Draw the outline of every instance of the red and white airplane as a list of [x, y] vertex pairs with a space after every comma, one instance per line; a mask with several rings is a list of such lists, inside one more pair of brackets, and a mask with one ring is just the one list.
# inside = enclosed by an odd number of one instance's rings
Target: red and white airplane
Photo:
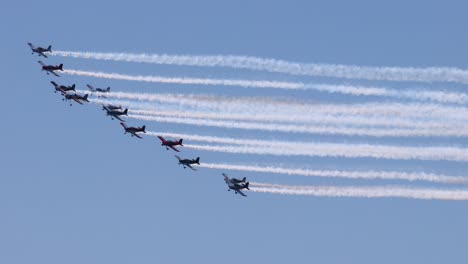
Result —
[[61, 76], [54, 72], [59, 70], [62, 71], [63, 71], [63, 64], [57, 65], [47, 65], [43, 62], [42, 61], [38, 61], [38, 63], [42, 66], [42, 70], [47, 72], [45, 73], [49, 74], [50, 73], [58, 77], [60, 77]]
[[174, 147], [177, 146], [183, 146], [182, 143], [183, 139], [181, 139], [178, 141], [173, 141], [164, 139], [162, 136], [158, 136], [158, 137], [161, 141], [161, 146], [166, 146], [166, 149], [169, 150], [169, 148], [170, 148], [177, 152], [181, 152], [179, 150]]

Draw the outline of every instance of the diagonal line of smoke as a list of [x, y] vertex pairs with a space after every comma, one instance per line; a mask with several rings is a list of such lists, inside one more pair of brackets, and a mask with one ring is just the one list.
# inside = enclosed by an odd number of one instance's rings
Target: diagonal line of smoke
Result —
[[343, 186], [300, 186], [282, 185], [251, 182], [250, 190], [254, 192], [258, 192], [278, 194], [289, 195], [299, 195], [323, 197], [343, 197], [366, 198], [404, 198], [413, 199], [436, 200], [468, 200], [468, 190], [458, 189], [442, 189], [420, 188], [414, 188], [395, 186], [375, 186], [371, 187]]
[[317, 177], [343, 178], [350, 179], [361, 179], [374, 180], [378, 179], [383, 180], [396, 180], [419, 181], [424, 181], [437, 183], [454, 184], [468, 184], [468, 177], [444, 175], [422, 172], [410, 172], [388, 171], [361, 171], [339, 170], [325, 170], [293, 168], [285, 168], [270, 166], [246, 165], [215, 163], [202, 163], [200, 167], [223, 170], [230, 170], [250, 172], [266, 173], [292, 175], [300, 176]]
[[238, 69], [243, 69], [256, 70], [296, 75], [313, 76], [353, 79], [377, 80], [400, 81], [435, 82], [452, 82], [468, 84], [468, 70], [451, 67], [429, 67], [425, 68], [405, 67], [377, 67], [350, 65], [307, 63], [290, 62], [282, 60], [245, 56], [221, 55], [206, 56], [186, 55], [146, 54], [108, 53], [86, 52], [55, 51], [54, 55], [69, 57], [91, 59], [149, 63], [162, 64], [196, 66], [227, 67]]

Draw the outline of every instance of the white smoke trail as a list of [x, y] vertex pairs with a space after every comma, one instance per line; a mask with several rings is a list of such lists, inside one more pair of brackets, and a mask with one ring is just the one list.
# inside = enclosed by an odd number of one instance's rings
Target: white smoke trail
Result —
[[252, 172], [268, 173], [315, 177], [347, 178], [348, 179], [359, 179], [374, 180], [378, 179], [385, 180], [397, 180], [420, 181], [425, 181], [437, 183], [454, 184], [468, 184], [468, 178], [457, 176], [452, 176], [421, 172], [409, 172], [387, 171], [357, 171], [335, 170], [313, 170], [309, 169], [287, 168], [268, 166], [246, 165], [227, 164], [219, 163], [204, 163], [199, 166], [212, 169], [229, 170]]
[[[406, 128], [440, 128], [449, 129], [452, 127], [460, 128], [459, 123], [451, 125], [440, 122], [413, 120], [405, 118], [383, 118], [363, 116], [359, 116], [341, 115], [337, 116], [333, 115], [318, 115], [288, 114], [290, 115], [282, 114], [274, 115], [266, 113], [266, 114], [257, 112], [253, 114], [243, 113], [213, 112], [199, 111], [195, 112], [192, 108], [188, 111], [168, 110], [129, 110], [129, 114], [155, 116], [166, 116], [182, 118], [194, 118], [203, 119], [226, 120], [249, 121], [273, 123], [271, 122], [290, 123], [299, 123], [303, 124], [308, 123], [333, 124], [359, 126], [394, 126]], [[144, 106], [136, 105], [130, 103], [133, 107], [140, 108], [145, 108]], [[157, 108], [163, 109], [160, 104]]]
[[274, 155], [277, 156], [299, 156], [322, 157], [326, 157], [363, 158], [388, 159], [403, 160], [432, 160], [436, 161], [440, 160], [451, 161], [464, 162], [468, 161], [468, 149], [456, 147], [413, 147], [399, 146], [381, 145], [359, 144], [320, 143], [314, 143], [308, 142], [306, 145], [296, 149], [289, 147], [280, 148], [267, 145], [263, 146], [233, 145], [206, 145], [184, 144], [184, 147], [197, 150], [238, 154]]
[[460, 189], [443, 189], [421, 188], [413, 188], [394, 186], [377, 186], [373, 187], [343, 186], [339, 187], [335, 186], [296, 186], [284, 185], [266, 184], [251, 182], [250, 190], [254, 192], [258, 192], [289, 195], [299, 195], [325, 197], [344, 197], [367, 198], [406, 198], [413, 199], [436, 200], [468, 200], [468, 190]]
[[[253, 139], [235, 138], [225, 137], [205, 136], [193, 134], [186, 134], [162, 132], [147, 131], [147, 136], [162, 136], [174, 138], [182, 138], [186, 140], [218, 144], [224, 144], [237, 145], [243, 147], [259, 148], [260, 150], [271, 149], [275, 149], [274, 153], [282, 154], [295, 155], [289, 153], [295, 153], [298, 155], [310, 155], [306, 153], [316, 153], [318, 148], [338, 149], [333, 152], [335, 152], [345, 148], [342, 152], [356, 148], [359, 152], [361, 150], [377, 154], [379, 152], [383, 152], [387, 151], [395, 153], [399, 152], [410, 152], [419, 149], [425, 152], [425, 149], [429, 150], [442, 149], [447, 152], [452, 152], [455, 150], [461, 150], [468, 151], [468, 149], [445, 147], [415, 147], [393, 146], [362, 144], [321, 143], [302, 141], [293, 141], [295, 140], [286, 141]], [[208, 148], [213, 147], [216, 149], [223, 146], [207, 146]], [[197, 145], [187, 145], [187, 147], [194, 147]], [[197, 146], [203, 148], [206, 146]], [[227, 146], [231, 148], [236, 146]], [[309, 154], [314, 156], [316, 154]]]
[[378, 118], [399, 116], [418, 118], [436, 118], [450, 121], [454, 119], [461, 120], [468, 120], [468, 109], [464, 107], [443, 106], [434, 104], [417, 104], [383, 103], [347, 104], [313, 104], [302, 102], [287, 100], [276, 100], [272, 98], [256, 97], [228, 97], [205, 95], [165, 94], [131, 93], [119, 92], [106, 93], [107, 97], [122, 99], [130, 99], [144, 101], [154, 101], [174, 104], [194, 107], [198, 109], [205, 108], [204, 110], [231, 112], [236, 111], [248, 111], [249, 115], [254, 115], [259, 112], [262, 113], [269, 113], [272, 115], [298, 113], [302, 116], [311, 115], [365, 115]]
[[[300, 114], [295, 113], [303, 119], [307, 118], [303, 114], [315, 114], [315, 118], [318, 111], [322, 116], [325, 114], [332, 115], [324, 111], [331, 110], [335, 114], [341, 110], [345, 105], [348, 109], [348, 112], [353, 112], [355, 108], [359, 109], [365, 106], [372, 109], [376, 104], [339, 105], [333, 104], [308, 104], [304, 102], [281, 100], [275, 100], [274, 98], [256, 97], [228, 97], [208, 95], [180, 94], [166, 93], [160, 94], [154, 93], [109, 92], [105, 96], [109, 98], [126, 99], [145, 101], [153, 101], [162, 103], [175, 104], [181, 106], [189, 106], [198, 109], [216, 110], [218, 112], [248, 111], [249, 116], [254, 116], [259, 113], [269, 112], [271, 116], [277, 116], [282, 114], [281, 118], [290, 120], [292, 111], [300, 112]], [[426, 110], [423, 115], [431, 117], [433, 115], [447, 117], [447, 112], [465, 117], [468, 115], [468, 109], [459, 107], [458, 108], [430, 105], [412, 104], [414, 105], [405, 105], [406, 115], [416, 112], [422, 112], [420, 109]], [[388, 105], [387, 115], [392, 115], [395, 107], [404, 106], [400, 104], [384, 104], [379, 106], [379, 110]], [[79, 93], [85, 93], [88, 91], [78, 90]], [[432, 111], [426, 111], [429, 107]], [[380, 117], [374, 119], [381, 120]], [[342, 111], [341, 115], [345, 114]]]
[[[117, 101], [109, 99], [104, 100], [100, 99], [90, 99], [95, 101], [99, 104], [121, 104], [130, 109], [129, 113], [139, 116], [143, 115], [158, 116], [165, 116], [181, 118], [196, 118], [222, 120], [253, 121], [265, 123], [271, 123], [275, 122], [286, 123], [299, 123], [303, 125], [306, 123], [314, 123], [335, 125], [342, 126], [348, 125], [353, 126], [377, 126], [420, 129], [437, 129], [445, 131], [455, 130], [459, 131], [448, 135], [456, 135], [463, 136], [468, 127], [460, 119], [464, 120], [465, 116], [451, 116], [445, 115], [442, 120], [435, 120], [431, 118], [431, 112], [427, 112], [426, 117], [418, 119], [412, 117], [400, 116], [389, 116], [387, 117], [375, 116], [340, 114], [304, 114], [303, 112], [295, 113], [283, 113], [277, 108], [275, 113], [267, 112], [266, 114], [259, 106], [258, 110], [251, 106], [239, 107], [240, 110], [224, 109], [220, 111], [204, 110], [202, 106], [204, 103], [193, 102], [188, 106], [180, 104], [176, 110], [169, 105], [161, 104], [152, 104], [129, 101]], [[154, 121], [154, 118], [148, 117], [144, 118], [149, 121]], [[458, 114], [463, 115], [463, 108]], [[341, 108], [341, 105], [337, 105], [336, 108]], [[413, 107], [416, 112], [417, 105]], [[349, 111], [353, 111], [351, 105]], [[161, 110], [150, 110], [152, 109], [163, 109]], [[128, 98], [132, 98], [132, 93]], [[126, 96], [120, 97], [119, 98], [126, 98]], [[432, 134], [437, 133], [433, 130]]]
[[[203, 126], [234, 128], [252, 130], [277, 131], [284, 132], [326, 134], [335, 134], [379, 137], [390, 136], [406, 137], [411, 136], [452, 136], [463, 137], [468, 135], [468, 127], [460, 122], [454, 122], [450, 124], [434, 121], [422, 121], [397, 118], [387, 118], [355, 116], [321, 116], [317, 115], [305, 116], [301, 114], [291, 115], [282, 115], [273, 117], [270, 115], [244, 115], [225, 113], [204, 113], [189, 111], [167, 111], [131, 110], [130, 113], [135, 113], [152, 114], [151, 116], [141, 115], [130, 115], [130, 118], [152, 121], [167, 122]], [[290, 125], [270, 123], [278, 121], [283, 122], [301, 122], [301, 125]], [[229, 121], [232, 119], [242, 119], [250, 121], [258, 121], [255, 123]], [[304, 124], [305, 122], [333, 124], [330, 126]], [[362, 125], [373, 126], [374, 128], [366, 128], [347, 127], [347, 125], [355, 126]], [[395, 126], [398, 128], [376, 128], [374, 126]], [[138, 103], [130, 102], [126, 104], [132, 106], [141, 107]], [[445, 116], [446, 119], [452, 119], [452, 117]], [[132, 94], [127, 98], [133, 98]], [[272, 121], [267, 118], [272, 117]], [[161, 98], [167, 98], [165, 95]]]
[[285, 124], [273, 123], [257, 123], [223, 120], [198, 119], [188, 118], [184, 118], [161, 116], [150, 116], [129, 114], [127, 118], [132, 118], [141, 120], [190, 125], [215, 127], [235, 129], [268, 131], [271, 132], [279, 132], [336, 135], [359, 136], [386, 137], [410, 137], [419, 136], [430, 137], [439, 136], [447, 137], [451, 136], [462, 137], [468, 136], [468, 129], [465, 127], [458, 127], [434, 129], [435, 128], [408, 128], [358, 128], [343, 126], [306, 125]]
[[431, 101], [439, 103], [466, 104], [468, 103], [468, 94], [464, 93], [440, 91], [432, 91], [419, 89], [417, 90], [405, 90], [401, 89], [399, 90], [395, 89], [372, 87], [362, 87], [346, 85], [338, 85], [316, 84], [308, 84], [306, 88], [319, 91], [331, 93], [338, 93], [359, 96], [381, 96], [422, 101]]
[[151, 54], [104, 53], [86, 52], [55, 51], [54, 55], [69, 57], [92, 59], [120, 61], [143, 62], [148, 63], [178, 65], [222, 67], [227, 67], [241, 69], [257, 70], [297, 75], [314, 76], [353, 79], [377, 80], [400, 81], [437, 82], [454, 82], [468, 84], [468, 71], [463, 69], [448, 67], [429, 67], [425, 68], [403, 67], [376, 67], [349, 65], [319, 64], [311, 64], [290, 62], [282, 60], [270, 59], [246, 56], [221, 55], [207, 56], [174, 55], [160, 54]]
[[161, 83], [188, 84], [209, 85], [213, 85], [236, 86], [250, 88], [268, 88], [301, 90], [305, 89], [304, 84], [300, 83], [271, 81], [258, 81], [240, 80], [218, 79], [187, 78], [183, 77], [173, 77], [151, 76], [133, 75], [129, 75], [114, 73], [95, 72], [67, 69], [61, 73], [72, 75], [76, 75], [99, 78], [119, 80], [136, 81], [144, 82]]
[[346, 85], [309, 84], [298, 82], [286, 82], [262, 80], [263, 81], [243, 80], [217, 79], [187, 78], [181, 77], [145, 76], [126, 75], [114, 73], [94, 72], [74, 70], [64, 70], [64, 73], [68, 74], [121, 80], [163, 83], [186, 84], [219, 85], [232, 86], [237, 86], [251, 88], [264, 88], [287, 89], [312, 90], [331, 93], [338, 93], [357, 96], [382, 96], [423, 101], [432, 101], [440, 103], [445, 103], [464, 104], [468, 103], [468, 95], [464, 93], [460, 93], [439, 91], [415, 90], [399, 90], [386, 88], [370, 87], [361, 87]]
[[[112, 98], [156, 101], [160, 103], [175, 104], [181, 111], [172, 109], [164, 111], [146, 110], [131, 110], [130, 113], [136, 114], [140, 118], [144, 118], [140, 115], [152, 115], [191, 118], [244, 121], [298, 123], [302, 125], [298, 132], [303, 131], [304, 123], [311, 123], [330, 124], [336, 126], [379, 126], [405, 128], [407, 130], [385, 131], [381, 129], [376, 132], [368, 129], [349, 129], [345, 134], [356, 135], [364, 131], [365, 135], [386, 136], [397, 133], [406, 134], [402, 136], [414, 136], [421, 135], [432, 136], [436, 135], [455, 136], [465, 136], [468, 128], [468, 112], [466, 108], [458, 108], [428, 105], [399, 105], [389, 104], [387, 112], [384, 117], [376, 115], [352, 115], [341, 112], [343, 105], [309, 105], [309, 107], [293, 102], [282, 101], [276, 102], [271, 99], [263, 98], [260, 104], [252, 103], [253, 98], [230, 98], [206, 95], [156, 94], [113, 92], [106, 94], [106, 97]], [[375, 112], [383, 113], [385, 105], [366, 104], [362, 105], [349, 105], [347, 109], [350, 113], [361, 112], [366, 105], [368, 110], [376, 106]], [[168, 108], [168, 105], [142, 103], [126, 101], [127, 107], [143, 109]], [[250, 129], [270, 130], [271, 125], [258, 124], [256, 128], [249, 124]], [[394, 112], [396, 107], [400, 107], [407, 111], [399, 113]], [[289, 131], [290, 127], [278, 127], [282, 131]], [[145, 119], [151, 121], [156, 118], [145, 117]], [[418, 118], [412, 115], [423, 115]], [[321, 128], [317, 133], [324, 132]], [[414, 131], [408, 133], [410, 128]]]
[[141, 101], [151, 101], [170, 104], [174, 104], [186, 106], [205, 108], [221, 107], [222, 105], [226, 106], [226, 104], [234, 104], [238, 108], [254, 106], [260, 109], [266, 105], [269, 107], [277, 106], [286, 107], [298, 107], [302, 108], [308, 105], [303, 102], [282, 99], [280, 100], [274, 98], [264, 97], [229, 97], [209, 95], [191, 94], [160, 93], [141, 93], [119, 92], [109, 92], [104, 94], [97, 92], [91, 92], [84, 90], [77, 90], [78, 93], [88, 93], [93, 94], [99, 97], [136, 100]]

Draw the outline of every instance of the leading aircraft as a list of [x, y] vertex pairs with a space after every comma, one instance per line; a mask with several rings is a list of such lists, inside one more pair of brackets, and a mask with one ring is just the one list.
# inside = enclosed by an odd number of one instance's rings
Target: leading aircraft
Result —
[[124, 128], [125, 132], [124, 134], [130, 133], [132, 137], [134, 136], [141, 139], [142, 137], [137, 134], [137, 133], [141, 132], [146, 133], [145, 129], [146, 127], [147, 126], [137, 127], [128, 127], [124, 122], [120, 122], [120, 123]]
[[196, 164], [200, 165], [199, 160], [200, 162], [200, 158], [198, 157], [195, 159], [183, 159], [176, 155], [175, 156], [179, 162], [178, 164], [183, 165], [184, 169], [187, 167], [189, 167], [191, 169], [196, 171], [197, 170], [190, 165], [195, 164]]
[[119, 109], [115, 109], [107, 108], [107, 106], [103, 106], [103, 107], [106, 112], [107, 116], [111, 116], [112, 121], [114, 118], [119, 120], [123, 122], [125, 122], [124, 120], [119, 117], [122, 115], [127, 115], [128, 111], [128, 109], [123, 110], [123, 111]]
[[[64, 97], [63, 100], [73, 100], [78, 103], [82, 105], [84, 101], [85, 102], [89, 102], [88, 98], [88, 94], [86, 94], [83, 96], [75, 93], [73, 94], [62, 93]], [[72, 106], [71, 102], [70, 105], [71, 106]]]
[[56, 76], [59, 77], [61, 76], [54, 72], [59, 70], [62, 71], [63, 71], [63, 64], [57, 65], [56, 66], [52, 65], [47, 65], [43, 62], [42, 61], [38, 61], [38, 63], [42, 66], [42, 70], [45, 71], [46, 71], [47, 74], [51, 73]]
[[51, 82], [52, 84], [55, 88], [55, 94], [58, 91], [62, 93], [62, 94], [66, 94], [69, 91], [74, 91], [76, 92], [75, 88], [75, 84], [71, 85], [72, 86], [58, 85], [56, 82], [52, 81]]
[[233, 190], [234, 190], [236, 194], [238, 193], [243, 196], [246, 197], [246, 195], [240, 190], [245, 189], [250, 190], [249, 187], [249, 182], [246, 182], [246, 177], [245, 177], [242, 179], [231, 178], [227, 175], [224, 173], [221, 174], [223, 175], [225, 181], [228, 186], [228, 191]]
[[46, 48], [38, 47], [35, 46], [31, 43], [27, 43], [30, 47], [32, 51], [32, 54], [36, 53], [39, 55], [37, 56], [42, 56], [46, 58], [48, 58], [47, 55], [44, 54], [47, 52], [48, 52], [52, 53], [52, 49], [51, 51], [52, 46], [50, 44], [46, 50]]
[[166, 146], [166, 149], [169, 150], [169, 148], [170, 148], [177, 152], [181, 152], [179, 150], [173, 147], [178, 145], [183, 146], [182, 143], [183, 139], [181, 139], [178, 141], [173, 141], [164, 139], [162, 136], [158, 136], [158, 137], [161, 141], [161, 146]]

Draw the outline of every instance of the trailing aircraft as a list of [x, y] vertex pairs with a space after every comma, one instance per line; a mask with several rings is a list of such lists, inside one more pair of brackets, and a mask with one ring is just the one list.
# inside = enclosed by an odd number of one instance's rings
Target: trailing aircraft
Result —
[[91, 92], [102, 93], [106, 93], [110, 92], [110, 87], [105, 88], [107, 89], [101, 88], [96, 88], [91, 85], [87, 84], [86, 86], [88, 87]]
[[59, 77], [61, 76], [54, 72], [59, 70], [62, 71], [63, 71], [63, 64], [57, 65], [56, 66], [52, 65], [47, 65], [43, 62], [42, 61], [38, 61], [38, 63], [42, 66], [42, 70], [45, 71], [46, 71], [47, 74], [51, 73], [56, 76]]
[[32, 54], [36, 53], [39, 55], [37, 56], [42, 56], [46, 58], [48, 58], [47, 55], [44, 54], [47, 52], [48, 52], [52, 53], [52, 49], [51, 51], [52, 46], [50, 44], [46, 50], [46, 48], [38, 47], [35, 46], [31, 43], [27, 43], [30, 47], [32, 51]]
[[158, 137], [161, 141], [161, 146], [166, 146], [166, 149], [169, 150], [169, 148], [170, 148], [177, 152], [181, 152], [179, 150], [173, 147], [178, 145], [183, 146], [182, 143], [183, 139], [181, 139], [178, 141], [173, 141], [164, 139], [162, 136], [158, 136]]
[[224, 173], [221, 174], [223, 175], [225, 181], [228, 186], [228, 191], [233, 190], [234, 190], [236, 194], [238, 193], [243, 196], [246, 197], [246, 195], [240, 190], [245, 189], [250, 190], [249, 187], [249, 182], [246, 182], [246, 177], [245, 177], [242, 179], [231, 178], [227, 175]]
[[141, 132], [146, 133], [145, 129], [146, 127], [147, 126], [137, 127], [128, 127], [125, 123], [121, 122], [120, 123], [124, 128], [125, 132], [124, 134], [130, 133], [132, 137], [134, 136], [141, 139], [142, 137], [137, 134], [137, 133]]
[[52, 81], [51, 82], [52, 84], [55, 88], [55, 94], [58, 91], [62, 93], [62, 94], [66, 94], [69, 91], [76, 91], [75, 88], [75, 84], [71, 85], [72, 86], [58, 85], [56, 82]]
[[175, 156], [179, 162], [178, 164], [183, 166], [184, 168], [189, 167], [191, 169], [196, 171], [197, 170], [190, 165], [195, 164], [196, 164], [200, 165], [199, 160], [200, 162], [200, 158], [198, 157], [195, 159], [183, 159], [176, 155]]
[[128, 109], [122, 110], [124, 111], [117, 109], [112, 109], [108, 108], [105, 106], [103, 106], [103, 107], [106, 112], [107, 116], [111, 116], [112, 121], [115, 118], [123, 122], [125, 122], [124, 120], [119, 117], [122, 115], [127, 115], [128, 111]]
[[[88, 98], [88, 94], [86, 94], [83, 96], [75, 93], [73, 94], [62, 93], [64, 97], [62, 100], [72, 100], [80, 104], [83, 104], [83, 102], [89, 102]], [[72, 106], [71, 102], [70, 105], [71, 106]]]

